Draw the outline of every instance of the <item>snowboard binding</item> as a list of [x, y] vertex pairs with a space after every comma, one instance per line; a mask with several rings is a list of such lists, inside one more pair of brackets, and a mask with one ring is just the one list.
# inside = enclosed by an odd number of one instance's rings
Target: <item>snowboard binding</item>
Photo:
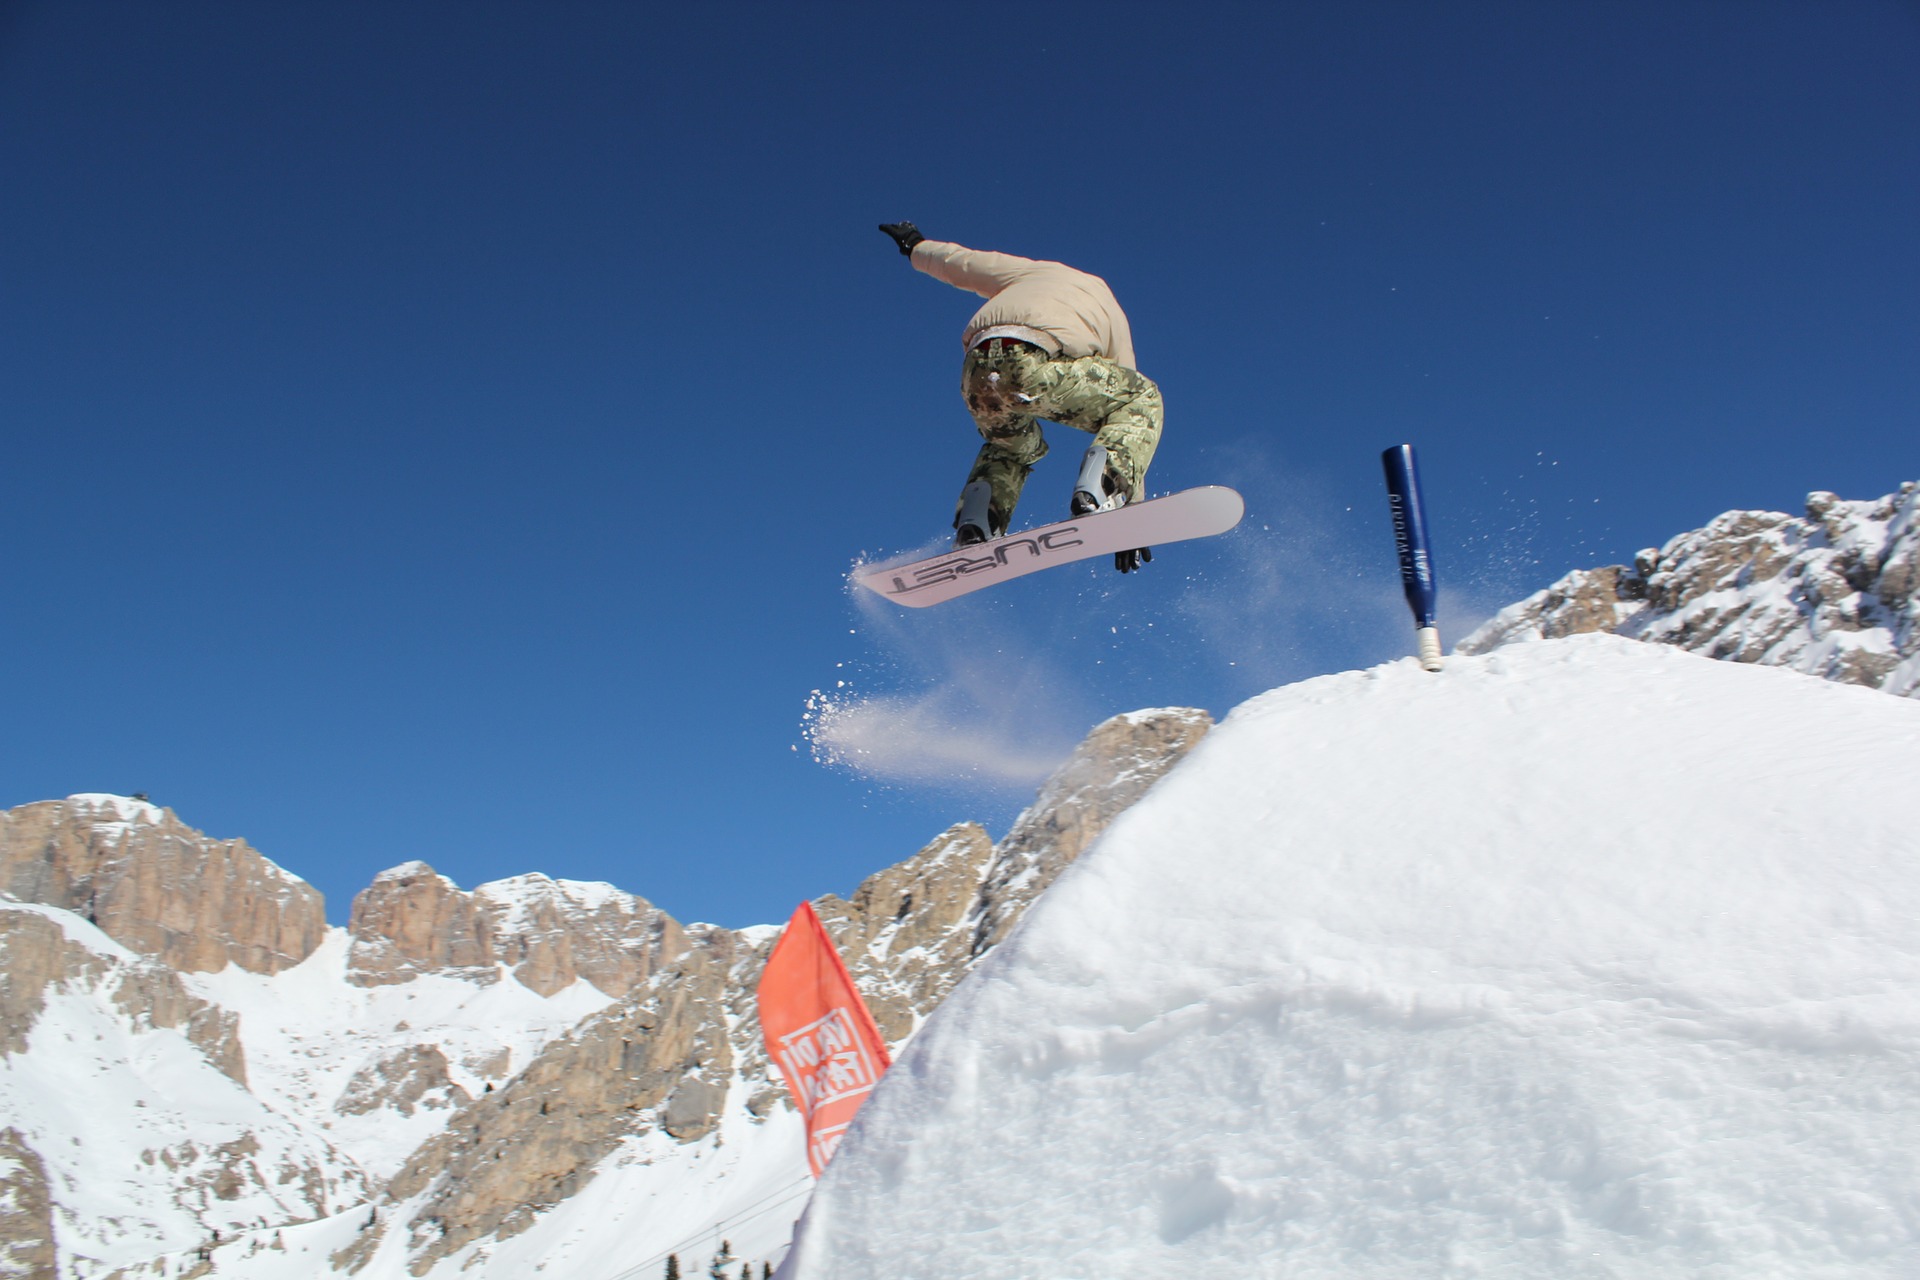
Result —
[[1130, 497], [1124, 485], [1108, 467], [1108, 449], [1095, 443], [1089, 446], [1084, 456], [1070, 503], [1071, 514], [1077, 517], [1125, 506]]
[[966, 485], [963, 491], [959, 512], [956, 518], [953, 545], [955, 549], [978, 544], [987, 541], [992, 537], [991, 486], [987, 480], [977, 480]]

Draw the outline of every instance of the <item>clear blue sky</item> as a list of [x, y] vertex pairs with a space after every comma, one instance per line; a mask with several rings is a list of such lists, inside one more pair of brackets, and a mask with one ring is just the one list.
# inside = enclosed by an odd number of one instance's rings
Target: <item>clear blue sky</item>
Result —
[[[379, 869], [419, 856], [466, 886], [526, 871], [615, 882], [688, 919], [761, 923], [911, 853], [947, 823], [973, 816], [1002, 831], [1046, 762], [1104, 716], [1145, 705], [1231, 706], [1271, 685], [1408, 652], [1376, 455], [1404, 439], [1420, 447], [1451, 640], [1478, 617], [1575, 567], [1617, 562], [1734, 506], [1795, 510], [1811, 488], [1873, 498], [1920, 473], [1920, 11], [1913, 3], [1383, 3], [1036, 6], [0, 2], [0, 805], [90, 790], [143, 791], [215, 836], [242, 836], [326, 892], [334, 919]], [[1235, 484], [1251, 514], [1228, 538], [1171, 548], [1136, 578], [1085, 564], [912, 616], [851, 599], [843, 578], [856, 555], [911, 549], [942, 534], [976, 442], [957, 395], [958, 335], [974, 301], [910, 270], [874, 224], [901, 217], [961, 243], [1072, 262], [1111, 281], [1170, 409], [1152, 488]], [[1020, 517], [1061, 515], [1083, 436], [1058, 428]], [[828, 747], [868, 749], [868, 773], [815, 760], [806, 716], [815, 689], [840, 709]]]

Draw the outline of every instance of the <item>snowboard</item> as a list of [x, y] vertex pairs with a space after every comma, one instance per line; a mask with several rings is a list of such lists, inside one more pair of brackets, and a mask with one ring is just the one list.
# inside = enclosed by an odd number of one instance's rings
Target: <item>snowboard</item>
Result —
[[1054, 566], [1120, 552], [1220, 534], [1232, 529], [1244, 515], [1244, 500], [1235, 490], [1221, 486], [1201, 486], [1143, 502], [1075, 518], [953, 550], [913, 562], [860, 566], [853, 574], [854, 582], [906, 607], [926, 607]]

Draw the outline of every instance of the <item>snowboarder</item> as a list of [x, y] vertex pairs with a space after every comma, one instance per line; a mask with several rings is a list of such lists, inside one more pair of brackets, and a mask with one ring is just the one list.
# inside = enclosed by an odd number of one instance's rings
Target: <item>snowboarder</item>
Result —
[[[954, 547], [967, 546], [1005, 535], [1031, 467], [1048, 452], [1039, 424], [1042, 418], [1093, 433], [1069, 505], [1074, 517], [1122, 506], [1144, 496], [1144, 478], [1162, 433], [1163, 407], [1158, 386], [1136, 370], [1128, 320], [1104, 280], [1060, 263], [968, 249], [957, 244], [926, 239], [912, 221], [879, 225], [918, 271], [987, 299], [964, 330], [963, 396], [983, 440], [956, 508]], [[1124, 574], [1152, 559], [1149, 548], [1116, 553], [1115, 566]]]

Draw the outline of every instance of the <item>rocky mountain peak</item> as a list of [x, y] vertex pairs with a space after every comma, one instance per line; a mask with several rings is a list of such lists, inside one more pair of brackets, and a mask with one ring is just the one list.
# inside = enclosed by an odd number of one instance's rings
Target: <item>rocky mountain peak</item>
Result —
[[382, 872], [354, 898], [348, 929], [353, 940], [347, 965], [351, 981], [366, 986], [408, 981], [419, 973], [454, 970], [479, 981], [496, 981], [488, 919], [476, 909], [472, 897], [422, 861], [411, 861]]
[[351, 981], [364, 986], [403, 982], [430, 971], [488, 984], [504, 970], [538, 994], [550, 995], [583, 978], [607, 995], [620, 996], [647, 978], [662, 958], [686, 950], [686, 936], [677, 922], [645, 900], [606, 884], [556, 880], [536, 873], [488, 883], [467, 893], [422, 861], [412, 861], [382, 872], [355, 898], [349, 926], [352, 942], [347, 968]]
[[61, 908], [89, 920], [122, 945], [185, 972], [215, 972], [232, 963], [252, 973], [271, 974], [301, 962], [318, 946], [325, 933], [324, 903], [318, 891], [264, 857], [242, 840], [217, 840], [183, 824], [171, 811], [137, 799], [91, 792], [0, 811], [0, 890], [16, 899]]
[[1920, 693], [1920, 486], [1910, 481], [1893, 494], [1874, 500], [1848, 502], [1825, 490], [1808, 494], [1803, 516], [1767, 511], [1732, 511], [1635, 557], [1634, 564], [1576, 571], [1495, 616], [1457, 646], [1460, 653], [1480, 653], [1518, 641], [1601, 631], [1676, 646], [1732, 661], [1784, 666], [1817, 676], [1910, 697]]

